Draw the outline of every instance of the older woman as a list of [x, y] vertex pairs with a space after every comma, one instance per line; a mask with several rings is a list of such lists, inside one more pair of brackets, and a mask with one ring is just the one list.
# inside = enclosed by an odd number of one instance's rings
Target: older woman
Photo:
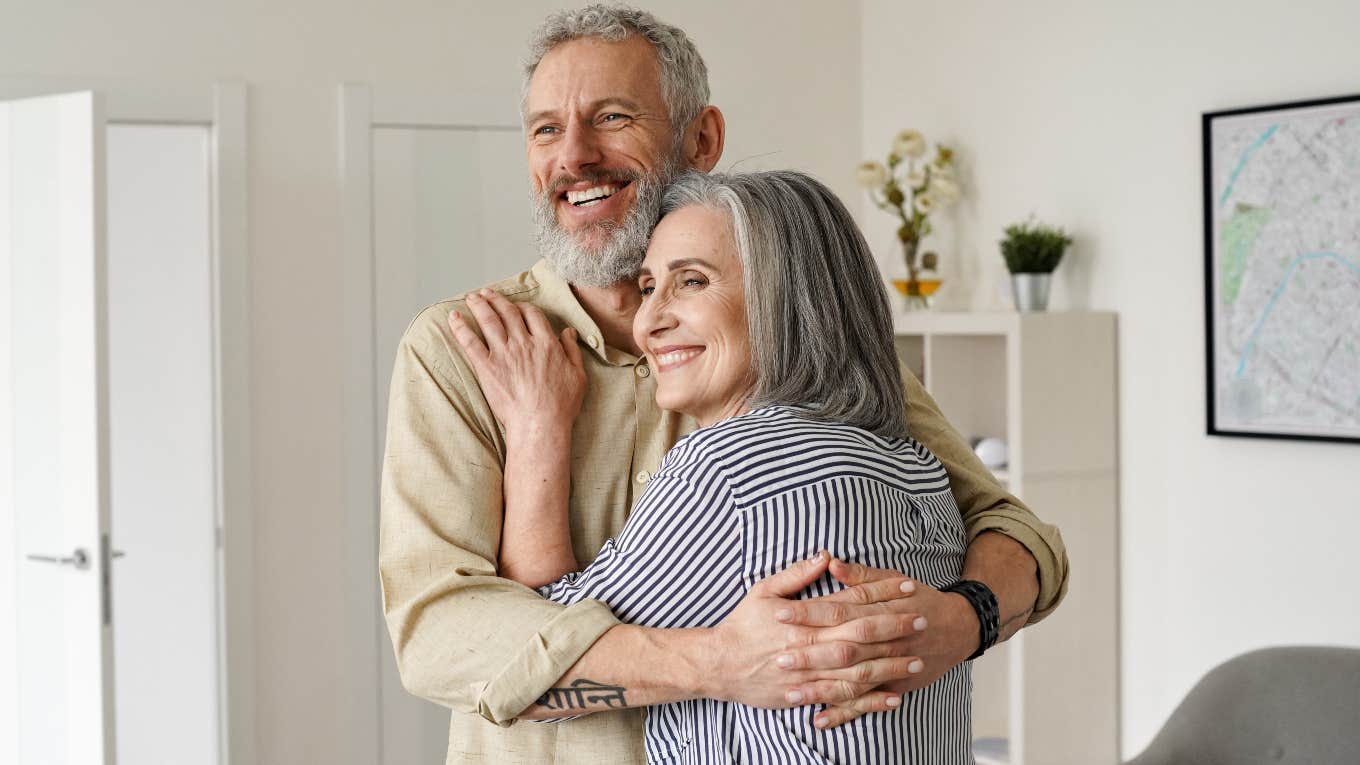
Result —
[[[826, 550], [843, 559], [903, 572], [939, 588], [959, 580], [966, 546], [964, 530], [941, 462], [908, 435], [886, 295], [868, 248], [848, 213], [829, 190], [808, 176], [790, 172], [684, 176], [669, 188], [637, 282], [643, 297], [633, 334], [657, 376], [657, 404], [690, 415], [700, 426], [669, 451], [618, 537], [607, 542], [593, 562], [577, 573], [565, 525], [569, 477], [543, 474], [540, 464], [564, 464], [556, 454], [507, 455], [507, 526], [538, 529], [526, 539], [505, 540], [500, 554], [503, 571], [555, 601], [601, 600], [623, 621], [658, 627], [695, 627], [716, 625], [763, 578]], [[820, 725], [802, 709], [757, 709], [719, 700], [698, 699], [649, 707], [645, 736], [649, 760], [660, 762], [969, 762], [969, 668], [963, 663], [923, 690], [885, 700], [882, 710], [833, 729]], [[553, 391], [569, 414], [580, 404], [582, 378], [575, 338], [565, 332], [558, 352], [564, 373]], [[465, 326], [455, 325], [456, 334], [471, 356], [488, 352]], [[809, 587], [808, 595], [828, 594], [840, 586], [826, 576]], [[529, 313], [524, 322], [528, 332], [551, 332], [542, 316]]]

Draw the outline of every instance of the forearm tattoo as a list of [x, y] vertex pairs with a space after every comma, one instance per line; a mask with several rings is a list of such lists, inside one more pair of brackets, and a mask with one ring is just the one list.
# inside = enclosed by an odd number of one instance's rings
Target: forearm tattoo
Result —
[[627, 707], [626, 688], [604, 684], [582, 678], [572, 682], [569, 686], [549, 688], [535, 703], [545, 709], [566, 711], [575, 710], [584, 710], [619, 709]]

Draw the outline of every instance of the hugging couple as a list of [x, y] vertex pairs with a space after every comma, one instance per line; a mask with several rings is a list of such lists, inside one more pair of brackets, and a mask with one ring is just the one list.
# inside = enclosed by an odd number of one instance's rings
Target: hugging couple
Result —
[[723, 151], [724, 116], [708, 99], [707, 67], [685, 32], [639, 10], [592, 5], [550, 15], [531, 40], [522, 109], [541, 260], [527, 272], [421, 312], [402, 337], [392, 378], [382, 496], [380, 571], [386, 615], [404, 686], [417, 695], [451, 708], [448, 763], [971, 763], [969, 660], [1055, 609], [1066, 589], [1067, 561], [1060, 535], [998, 484], [895, 355], [889, 303], [871, 253], [847, 210], [823, 184], [796, 171], [711, 174]]

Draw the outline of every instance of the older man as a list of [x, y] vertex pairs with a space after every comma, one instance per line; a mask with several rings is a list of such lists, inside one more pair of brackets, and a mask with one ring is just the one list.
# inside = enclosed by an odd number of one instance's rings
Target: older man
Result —
[[[392, 381], [382, 499], [381, 573], [386, 614], [404, 685], [413, 693], [452, 708], [448, 762], [609, 763], [643, 760], [639, 706], [705, 696], [764, 706], [840, 701], [833, 718], [840, 721], [872, 708], [867, 691], [884, 682], [897, 693], [927, 684], [961, 661], [1052, 611], [1065, 591], [1067, 563], [1060, 536], [996, 484], [913, 377], [907, 383], [910, 428], [946, 465], [970, 537], [963, 587], [944, 593], [918, 583], [912, 596], [898, 599], [869, 583], [832, 602], [791, 599], [819, 569], [799, 566], [754, 590], [718, 628], [667, 631], [620, 624], [603, 604], [588, 601], [565, 609], [496, 574], [504, 491], [502, 478], [507, 446], [536, 435], [533, 426], [504, 432], [444, 322], [451, 311], [468, 312], [462, 299], [432, 305], [415, 318], [401, 342]], [[634, 9], [595, 6], [554, 14], [538, 32], [527, 67], [523, 115], [542, 262], [492, 288], [503, 296], [540, 307], [558, 328], [574, 327], [583, 345], [588, 392], [569, 444], [572, 488], [569, 520], [576, 559], [587, 562], [618, 529], [668, 447], [694, 424], [656, 407], [652, 375], [630, 333], [639, 295], [633, 283], [663, 184], [680, 169], [712, 170], [723, 153], [723, 114], [708, 102], [707, 73], [701, 57], [682, 31]], [[839, 571], [846, 580], [881, 584], [890, 572]], [[560, 717], [569, 713], [585, 717], [552, 725], [510, 724], [518, 718]]]

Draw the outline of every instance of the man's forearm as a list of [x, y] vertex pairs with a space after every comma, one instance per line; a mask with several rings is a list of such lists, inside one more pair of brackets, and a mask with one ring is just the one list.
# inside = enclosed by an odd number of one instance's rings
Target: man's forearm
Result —
[[516, 430], [506, 431], [507, 454], [504, 476], [505, 505], [499, 554], [499, 575], [532, 587], [538, 587], [555, 581], [566, 573], [580, 569], [572, 551], [568, 512], [570, 477], [571, 425], [558, 423], [543, 425], [531, 422]]
[[1018, 632], [1026, 623], [1033, 612], [1039, 591], [1036, 561], [1027, 548], [1004, 534], [989, 531], [978, 535], [968, 547], [965, 559], [963, 578], [982, 582], [988, 586], [996, 596], [1000, 613], [1000, 628], [997, 642], [1003, 642]]
[[655, 629], [623, 624], [609, 630], [536, 702], [518, 716], [522, 719], [548, 719], [680, 701], [708, 695], [705, 669], [701, 666], [703, 629]]
[[[817, 630], [789, 624], [795, 596], [825, 573], [830, 557], [820, 554], [757, 582], [721, 623], [711, 628], [657, 629], [618, 624], [604, 633], [558, 681], [517, 716], [528, 719], [548, 719], [707, 697], [764, 708], [783, 708], [813, 701], [812, 695], [802, 697], [789, 693], [796, 684], [820, 683], [817, 702], [835, 703], [859, 696], [882, 683], [912, 674], [910, 658], [881, 650], [883, 637], [873, 633], [863, 645], [855, 637], [822, 644]], [[880, 607], [839, 604], [839, 615], [822, 614], [817, 622], [839, 626], [855, 618], [881, 615]], [[809, 649], [795, 658], [790, 649], [799, 647]]]

